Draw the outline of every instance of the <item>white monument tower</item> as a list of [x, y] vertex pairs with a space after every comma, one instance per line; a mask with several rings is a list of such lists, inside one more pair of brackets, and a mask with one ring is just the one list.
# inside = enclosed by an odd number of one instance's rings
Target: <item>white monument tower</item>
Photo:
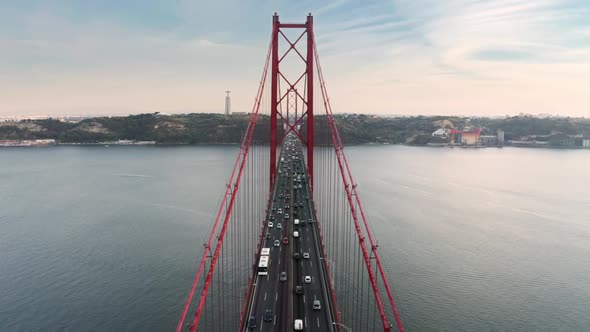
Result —
[[227, 95], [226, 94], [225, 103], [225, 116], [227, 116], [231, 115], [231, 102], [230, 95], [229, 95], [231, 91], [227, 90], [229, 91], [225, 91]]

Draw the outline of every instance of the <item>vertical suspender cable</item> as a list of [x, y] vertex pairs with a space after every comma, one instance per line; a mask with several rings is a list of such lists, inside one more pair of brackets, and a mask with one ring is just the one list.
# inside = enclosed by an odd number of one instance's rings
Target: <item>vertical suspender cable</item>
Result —
[[[362, 288], [361, 277], [361, 250], [356, 250], [357, 254], [356, 277], [356, 285], [358, 285], [358, 287], [356, 293], [356, 307], [354, 308], [354, 312], [359, 312], [360, 300], [359, 300], [363, 287]], [[355, 326], [357, 323], [359, 327], [354, 330], [361, 331], [361, 321], [360, 317], [357, 317]]]
[[338, 185], [338, 195], [339, 193], [338, 206], [342, 209], [340, 213], [344, 222], [346, 226], [346, 231], [345, 235], [346, 241], [346, 255], [347, 259], [345, 260], [347, 281], [345, 296], [346, 302], [346, 311], [347, 319], [352, 318], [351, 301], [352, 295], [351, 293], [353, 289], [351, 281], [352, 276], [351, 271], [351, 267], [354, 262], [354, 257], [351, 253], [352, 245], [351, 238], [352, 234], [350, 229], [351, 227], [350, 223], [348, 219], [348, 213], [346, 213], [344, 206], [344, 192], [342, 188], [342, 184], [339, 180]]
[[[376, 300], [377, 305], [381, 318], [383, 327], [386, 332], [391, 331], [391, 327], [388, 321], [382, 299], [376, 284], [375, 274], [370, 263], [366, 247], [365, 240], [362, 236], [360, 225], [356, 209], [354, 209], [352, 202], [352, 193], [356, 194], [356, 199], [360, 202], [352, 177], [345, 155], [342, 152], [342, 158], [338, 154], [338, 161], [343, 180], [346, 185], [351, 184], [351, 188], [345, 187], [355, 225], [356, 230], [366, 266]], [[390, 302], [398, 328], [402, 332], [403, 332], [403, 326], [393, 298], [392, 293], [385, 278], [383, 269], [380, 262], [379, 256], [375, 251], [375, 258], [379, 267], [379, 271], [383, 278], [386, 292]], [[332, 113], [329, 98], [328, 99], [325, 84], [322, 76], [317, 49], [315, 49], [316, 62], [324, 104], [330, 116]], [[369, 241], [372, 248], [376, 248], [371, 236], [370, 230], [368, 229], [366, 220], [362, 208], [360, 210], [363, 222], [369, 236]], [[332, 140], [341, 144], [341, 139], [336, 127], [331, 127]], [[348, 180], [345, 172], [345, 168], [348, 173], [349, 178]]]
[[369, 311], [370, 305], [370, 300], [371, 296], [370, 291], [370, 282], [369, 284], [368, 280], [363, 280], [363, 282], [366, 286], [366, 299], [367, 299], [365, 307], [366, 312], [366, 316], [364, 320], [366, 324], [366, 329], [364, 330], [368, 331], [369, 327], [369, 321], [370, 309]]

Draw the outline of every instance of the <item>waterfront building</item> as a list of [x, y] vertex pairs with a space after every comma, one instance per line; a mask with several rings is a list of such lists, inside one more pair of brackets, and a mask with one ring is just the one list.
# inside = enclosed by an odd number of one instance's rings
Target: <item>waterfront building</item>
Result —
[[474, 145], [478, 144], [480, 136], [482, 129], [480, 128], [466, 128], [462, 131], [461, 140], [462, 138], [461, 143], [465, 145]]
[[481, 135], [480, 138], [480, 142], [484, 145], [489, 146], [494, 145], [494, 146], [499, 144], [498, 139], [498, 137], [493, 135]]
[[438, 129], [432, 133], [433, 138], [434, 137], [438, 136], [439, 137], [443, 137], [447, 135], [446, 130], [442, 128], [440, 128]]
[[548, 140], [548, 145], [554, 147], [571, 147], [575, 146], [575, 138], [569, 136], [564, 134], [558, 133], [560, 134], [551, 135]]
[[504, 131], [502, 129], [498, 129], [497, 134], [497, 141], [498, 145], [504, 145]]

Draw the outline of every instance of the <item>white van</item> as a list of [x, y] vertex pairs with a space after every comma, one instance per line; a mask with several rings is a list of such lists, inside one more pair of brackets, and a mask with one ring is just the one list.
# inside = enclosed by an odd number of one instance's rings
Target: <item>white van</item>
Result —
[[300, 221], [299, 219], [294, 219], [294, 225], [299, 225]]
[[293, 237], [296, 238], [300, 237], [299, 236], [299, 232], [298, 231], [294, 231], [293, 233]]
[[300, 319], [296, 319], [294, 322], [294, 330], [297, 331], [302, 331], [303, 329], [303, 321]]

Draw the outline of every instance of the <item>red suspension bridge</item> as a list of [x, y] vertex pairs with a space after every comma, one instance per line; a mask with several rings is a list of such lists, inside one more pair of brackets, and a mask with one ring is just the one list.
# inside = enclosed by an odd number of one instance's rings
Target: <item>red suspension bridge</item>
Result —
[[332, 111], [320, 64], [313, 31], [313, 16], [309, 15], [305, 23], [282, 23], [275, 13], [271, 38], [261, 79], [247, 127], [218, 211], [198, 265], [197, 272], [177, 327], [177, 332], [187, 328], [191, 331], [244, 331], [255, 329], [262, 331], [304, 330], [309, 331], [403, 331], [403, 327], [379, 253], [377, 242], [371, 231]]

